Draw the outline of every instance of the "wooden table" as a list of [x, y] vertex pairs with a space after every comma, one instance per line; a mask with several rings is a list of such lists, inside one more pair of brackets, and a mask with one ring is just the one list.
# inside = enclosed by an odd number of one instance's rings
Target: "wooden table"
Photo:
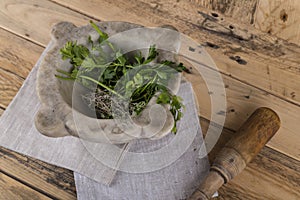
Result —
[[[127, 21], [142, 24], [146, 26], [156, 26], [164, 24], [171, 24], [179, 30], [204, 46], [216, 63], [221, 73], [226, 87], [227, 97], [227, 110], [222, 111], [218, 114], [227, 113], [225, 127], [219, 142], [209, 156], [211, 160], [226, 141], [230, 139], [241, 124], [257, 107], [266, 106], [273, 108], [280, 115], [282, 122], [282, 128], [248, 167], [237, 177], [221, 189], [219, 199], [300, 199], [300, 134], [300, 50], [299, 17], [300, 6], [299, 1], [268, 1], [252, 0], [246, 1], [238, 0], [230, 4], [225, 1], [169, 0], [71, 0], [0, 0], [0, 114], [4, 111], [15, 95], [49, 41], [51, 26], [60, 21], [70, 21], [78, 25], [86, 25], [90, 19], [95, 20]], [[72, 172], [11, 151], [0, 147], [0, 199], [76, 199], [76, 191]], [[213, 95], [205, 86], [203, 80], [196, 78], [194, 84], [197, 85], [200, 109], [200, 118], [202, 129], [206, 132], [211, 114], [209, 95]]]

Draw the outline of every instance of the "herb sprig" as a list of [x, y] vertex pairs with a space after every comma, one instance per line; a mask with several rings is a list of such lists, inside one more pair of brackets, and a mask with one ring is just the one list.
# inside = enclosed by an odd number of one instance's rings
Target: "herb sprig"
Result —
[[[147, 105], [154, 95], [158, 94], [156, 103], [160, 104], [169, 105], [172, 114], [175, 122], [172, 130], [173, 134], [177, 132], [176, 122], [180, 120], [183, 116], [182, 111], [183, 105], [181, 97], [175, 95], [165, 86], [171, 78], [175, 75], [174, 72], [180, 72], [184, 71], [189, 72], [187, 68], [181, 63], [177, 65], [173, 62], [167, 60], [160, 63], [152, 62], [158, 57], [158, 52], [154, 44], [150, 46], [146, 57], [145, 58], [139, 50], [134, 56], [134, 59], [130, 58], [122, 53], [121, 49], [112, 43], [108, 41], [108, 35], [104, 32], [94, 23], [90, 21], [91, 25], [99, 35], [98, 41], [94, 42], [89, 35], [88, 42], [91, 48], [78, 44], [72, 41], [67, 42], [64, 47], [59, 50], [63, 60], [69, 59], [72, 66], [72, 70], [68, 71], [57, 69], [56, 77], [60, 79], [78, 81], [87, 88], [91, 88], [91, 84], [97, 84], [97, 90], [82, 98], [89, 106], [95, 106], [98, 118], [107, 119], [113, 118], [111, 109], [112, 109], [111, 93], [119, 97], [125, 99], [129, 99], [129, 112], [133, 115], [139, 115]], [[121, 88], [116, 88], [117, 83], [123, 77], [125, 87]], [[130, 74], [132, 69], [136, 74]], [[110, 48], [109, 53], [105, 47]]]

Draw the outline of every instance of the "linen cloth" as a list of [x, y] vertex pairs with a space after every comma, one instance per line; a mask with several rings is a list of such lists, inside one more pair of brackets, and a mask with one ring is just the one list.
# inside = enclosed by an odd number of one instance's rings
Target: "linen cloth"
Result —
[[[116, 175], [111, 185], [107, 186], [90, 179], [85, 176], [75, 172], [74, 175], [77, 191], [77, 196], [78, 200], [140, 200], [174, 200], [185, 199], [193, 193], [199, 185], [201, 181], [207, 174], [209, 170], [209, 165], [208, 160], [206, 155], [201, 129], [198, 121], [198, 117], [191, 84], [187, 83], [182, 83], [178, 95], [183, 97], [185, 108], [184, 116], [180, 121], [177, 135], [169, 134], [165, 137], [156, 141], [146, 140], [139, 140], [131, 143], [129, 152], [143, 153], [136, 162], [132, 157], [127, 158], [126, 153], [120, 165], [120, 170], [125, 170], [129, 168], [132, 172], [134, 167], [138, 168], [142, 165], [146, 166], [151, 164], [152, 159], [147, 157], [147, 153], [155, 151], [166, 146], [179, 135], [182, 135], [181, 141], [183, 144], [192, 133], [197, 133], [191, 144], [181, 156], [169, 165], [161, 169], [145, 173], [137, 173], [122, 171], [117, 171]], [[164, 159], [163, 155], [159, 158]], [[130, 162], [131, 168], [128, 166]], [[159, 159], [155, 162], [160, 162]]]
[[[39, 133], [36, 129], [34, 123], [34, 117], [40, 106], [40, 103], [36, 91], [36, 81], [37, 71], [41, 62], [49, 49], [52, 47], [52, 43], [50, 42], [35, 65], [17, 94], [0, 118], [0, 146], [41, 160], [45, 162], [72, 170], [80, 173], [94, 180], [108, 185], [114, 174], [114, 170], [104, 165], [96, 159], [89, 152], [81, 139], [71, 136], [56, 138], [47, 137]], [[112, 161], [118, 160], [119, 155], [112, 155]], [[106, 148], [106, 144], [98, 144], [104, 149]]]

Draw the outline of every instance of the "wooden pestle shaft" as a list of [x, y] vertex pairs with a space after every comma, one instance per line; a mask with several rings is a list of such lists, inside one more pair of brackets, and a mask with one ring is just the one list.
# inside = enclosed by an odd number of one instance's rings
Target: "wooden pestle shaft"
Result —
[[218, 154], [214, 162], [211, 167], [210, 172], [198, 188], [192, 195], [188, 200], [206, 200], [210, 199], [215, 192], [225, 183], [226, 183], [240, 173], [246, 166], [260, 151], [264, 146], [273, 136], [276, 133], [280, 126], [280, 120], [277, 114], [272, 110], [268, 108], [262, 107], [256, 110], [241, 127], [235, 135], [233, 139], [230, 140]]

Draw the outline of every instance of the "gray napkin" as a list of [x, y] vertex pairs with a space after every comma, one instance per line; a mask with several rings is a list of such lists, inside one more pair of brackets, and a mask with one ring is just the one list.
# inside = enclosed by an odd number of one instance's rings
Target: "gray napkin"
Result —
[[[74, 173], [75, 180], [77, 191], [77, 196], [79, 200], [98, 200], [102, 199], [109, 200], [174, 200], [185, 199], [192, 194], [200, 183], [202, 179], [209, 172], [209, 165], [206, 155], [202, 133], [199, 123], [191, 84], [187, 83], [182, 83], [178, 95], [182, 96], [186, 107], [183, 118], [179, 124], [179, 129], [176, 135], [170, 134], [159, 140], [152, 141], [150, 140], [139, 140], [131, 143], [129, 151], [139, 154], [131, 156], [125, 155], [120, 165], [120, 171], [118, 171], [111, 185], [107, 186], [90, 179], [79, 173]], [[180, 145], [186, 145], [186, 151], [169, 165], [160, 169], [153, 171], [149, 170], [148, 166], [162, 166], [166, 164], [166, 155], [158, 155], [155, 160], [147, 153], [156, 151], [171, 144], [176, 139], [181, 141]], [[178, 156], [178, 149], [170, 147], [172, 150], [167, 157]], [[150, 172], [141, 173], [143, 169]], [[134, 159], [136, 155], [139, 159]]]

